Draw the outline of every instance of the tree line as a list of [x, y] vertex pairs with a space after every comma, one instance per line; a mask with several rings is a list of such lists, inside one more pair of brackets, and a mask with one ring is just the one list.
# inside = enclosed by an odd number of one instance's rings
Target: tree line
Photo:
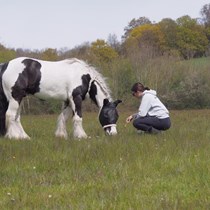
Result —
[[[206, 95], [210, 93], [210, 78], [208, 71], [210, 64], [207, 59], [196, 59], [198, 62], [190, 62], [194, 58], [201, 58], [210, 56], [210, 4], [205, 4], [200, 11], [201, 17], [195, 18], [185, 15], [175, 20], [168, 18], [163, 18], [159, 23], [154, 23], [146, 17], [141, 17], [132, 19], [125, 28], [121, 41], [118, 41], [116, 34], [110, 34], [107, 40], [103, 40], [99, 39], [91, 43], [89, 42], [84, 43], [71, 49], [55, 49], [49, 48], [41, 50], [19, 49], [10, 49], [0, 44], [0, 63], [8, 61], [16, 57], [25, 56], [46, 60], [55, 61], [68, 58], [75, 57], [86, 61], [100, 70], [103, 74], [109, 78], [109, 83], [115, 97], [120, 97], [124, 99], [128, 105], [134, 105], [129, 100], [130, 88], [133, 82], [140, 81], [154, 89], [156, 89], [164, 101], [171, 108], [202, 108], [210, 106], [210, 98]], [[24, 109], [38, 114], [37, 104], [45, 110], [47, 105], [49, 113], [54, 113], [58, 108], [56, 102], [46, 102], [36, 101], [30, 103], [33, 99], [29, 98], [25, 103]], [[30, 104], [36, 104], [32, 109]], [[201, 65], [195, 64], [201, 62]]]

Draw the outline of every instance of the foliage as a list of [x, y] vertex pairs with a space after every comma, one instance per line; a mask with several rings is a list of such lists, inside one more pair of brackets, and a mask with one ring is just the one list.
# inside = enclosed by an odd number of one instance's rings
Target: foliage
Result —
[[[210, 169], [210, 149], [209, 138], [210, 110], [197, 111], [171, 111], [172, 125], [171, 129], [157, 136], [137, 134], [132, 125], [124, 126], [124, 119], [131, 113], [119, 110], [120, 116], [118, 127], [119, 135], [111, 137], [105, 135], [97, 120], [97, 113], [85, 113], [84, 124], [85, 128], [92, 138], [87, 140], [79, 141], [72, 139], [72, 132], [69, 128], [69, 137], [67, 141], [59, 139], [53, 137], [57, 117], [51, 115], [35, 116], [23, 116], [23, 125], [32, 138], [32, 141], [15, 141], [1, 138], [0, 147], [0, 209], [101, 209], [209, 209], [210, 202], [210, 185], [209, 181]], [[70, 128], [71, 122], [67, 127]]]
[[0, 63], [8, 62], [10, 60], [15, 58], [16, 57], [16, 53], [15, 50], [11, 49], [8, 49], [4, 47], [4, 46], [0, 44]]
[[134, 18], [129, 22], [128, 27], [127, 25], [124, 29], [125, 32], [123, 36], [122, 37], [124, 40], [128, 38], [130, 34], [131, 31], [137, 27], [144, 25], [151, 24], [151, 21], [146, 17], [140, 17], [137, 19]]
[[49, 48], [47, 49], [46, 49], [42, 52], [41, 59], [50, 61], [54, 61], [58, 60], [57, 50], [55, 49]]
[[137, 27], [131, 31], [129, 36], [126, 41], [127, 43], [127, 47], [132, 47], [132, 45], [136, 45], [138, 46], [140, 50], [146, 48], [150, 47], [150, 46], [155, 50], [159, 51], [161, 48], [161, 44], [162, 46], [164, 42], [163, 35], [158, 25], [150, 25], [146, 24], [148, 25], [144, 25]]
[[164, 18], [166, 19], [162, 19], [158, 24], [163, 35], [163, 38], [165, 43], [162, 47], [162, 51], [163, 50], [165, 54], [172, 54], [170, 55], [176, 54], [174, 55], [179, 54], [177, 44], [178, 38], [177, 34], [178, 30], [177, 23], [173, 20], [169, 18]]
[[189, 59], [195, 57], [195, 55], [203, 55], [207, 49], [208, 45], [208, 40], [203, 27], [196, 24], [196, 20], [194, 19], [192, 19], [188, 16], [184, 16], [182, 17], [177, 19], [178, 27], [177, 37], [178, 37], [177, 45], [180, 51], [184, 58]]
[[90, 51], [90, 58], [93, 59], [93, 62], [99, 63], [103, 62], [108, 63], [112, 61], [114, 59], [118, 57], [118, 55], [116, 51], [111, 47], [103, 40], [99, 40], [99, 39], [97, 40], [91, 44]]
[[204, 23], [206, 27], [210, 27], [210, 4], [205, 4], [202, 8], [200, 12], [202, 17], [203, 23]]

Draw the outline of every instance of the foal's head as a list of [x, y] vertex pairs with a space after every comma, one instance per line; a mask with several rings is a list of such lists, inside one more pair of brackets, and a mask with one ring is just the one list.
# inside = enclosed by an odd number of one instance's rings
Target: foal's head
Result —
[[116, 123], [118, 119], [119, 116], [116, 108], [118, 104], [122, 102], [121, 100], [117, 100], [113, 102], [111, 102], [107, 99], [104, 99], [103, 104], [103, 106], [100, 112], [99, 116], [99, 120], [106, 133], [109, 135], [115, 135], [117, 134]]

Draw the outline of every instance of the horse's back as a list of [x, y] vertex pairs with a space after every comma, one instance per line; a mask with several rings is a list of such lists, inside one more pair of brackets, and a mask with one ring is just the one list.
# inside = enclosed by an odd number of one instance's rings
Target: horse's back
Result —
[[8, 97], [10, 97], [15, 93], [11, 93], [11, 89], [12, 89], [18, 92], [24, 92], [26, 96], [26, 94], [34, 94], [41, 98], [54, 97], [52, 98], [66, 99], [72, 92], [74, 88], [82, 85], [82, 75], [92, 74], [89, 67], [85, 62], [77, 59], [69, 59], [58, 61], [47, 61], [25, 57], [20, 57], [15, 59], [14, 59], [9, 62], [7, 68], [4, 73], [3, 78], [3, 83], [4, 89]]

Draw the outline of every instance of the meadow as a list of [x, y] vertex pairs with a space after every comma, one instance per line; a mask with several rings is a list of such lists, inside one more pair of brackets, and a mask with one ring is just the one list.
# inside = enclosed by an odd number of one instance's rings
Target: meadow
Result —
[[119, 135], [111, 137], [106, 136], [100, 126], [95, 112], [84, 113], [84, 127], [90, 138], [86, 140], [76, 140], [72, 138], [71, 120], [68, 124], [69, 140], [55, 139], [54, 134], [57, 115], [29, 116], [22, 116], [23, 125], [26, 131], [31, 137], [31, 141], [17, 141], [0, 138], [0, 209], [19, 209], [23, 210], [40, 209], [46, 210], [73, 209], [91, 210], [96, 209], [117, 209], [121, 210], [134, 209], [210, 209], [210, 110], [185, 110], [183, 111], [171, 111], [172, 125], [171, 129], [159, 135], [141, 135], [136, 133], [132, 125], [125, 126], [124, 120], [131, 112], [120, 111], [120, 118], [118, 122]]

